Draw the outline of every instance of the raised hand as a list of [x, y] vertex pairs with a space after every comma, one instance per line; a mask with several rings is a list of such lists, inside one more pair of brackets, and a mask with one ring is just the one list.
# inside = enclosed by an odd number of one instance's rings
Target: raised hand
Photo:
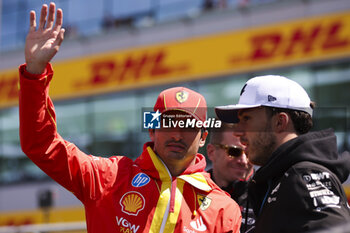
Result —
[[42, 7], [39, 24], [39, 28], [36, 28], [36, 16], [35, 11], [30, 11], [30, 29], [28, 34], [26, 38], [25, 49], [25, 60], [27, 65], [26, 68], [28, 72], [35, 74], [39, 74], [43, 73], [47, 64], [55, 55], [58, 51], [61, 44], [64, 38], [64, 29], [60, 27], [62, 27], [63, 17], [63, 13], [61, 9], [57, 9], [56, 22], [54, 26], [56, 8], [55, 3], [51, 2], [49, 8], [49, 13], [48, 11], [48, 7], [45, 3]]

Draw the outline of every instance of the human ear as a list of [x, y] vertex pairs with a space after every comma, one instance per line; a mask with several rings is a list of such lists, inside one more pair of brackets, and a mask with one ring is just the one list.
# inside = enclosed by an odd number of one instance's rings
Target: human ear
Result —
[[202, 147], [206, 144], [205, 143], [208, 133], [208, 131], [206, 130], [203, 132], [202, 132], [199, 144], [200, 147]]
[[288, 130], [288, 126], [290, 121], [291, 120], [289, 115], [288, 114], [284, 112], [281, 112], [277, 114], [276, 117], [275, 129], [277, 133], [280, 133], [285, 131]]

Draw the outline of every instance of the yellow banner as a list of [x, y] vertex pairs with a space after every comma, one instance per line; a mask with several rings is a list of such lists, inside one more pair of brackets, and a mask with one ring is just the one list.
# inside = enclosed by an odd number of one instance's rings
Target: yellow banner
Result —
[[53, 223], [68, 222], [72, 222], [85, 221], [85, 212], [83, 206], [76, 206], [78, 207], [56, 208], [52, 208], [48, 210], [41, 209], [18, 211], [14, 211], [0, 212], [0, 226], [15, 226], [33, 224]]
[[[346, 12], [303, 19], [254, 28], [236, 31], [167, 43], [112, 52], [83, 58], [68, 60], [54, 64], [55, 75], [50, 91], [52, 97], [58, 99], [95, 94], [156, 85], [165, 83], [213, 77], [218, 75], [239, 73], [282, 66], [286, 66], [338, 58], [350, 57], [350, 11]], [[0, 107], [16, 104], [18, 94], [17, 85], [17, 70], [0, 72]]]

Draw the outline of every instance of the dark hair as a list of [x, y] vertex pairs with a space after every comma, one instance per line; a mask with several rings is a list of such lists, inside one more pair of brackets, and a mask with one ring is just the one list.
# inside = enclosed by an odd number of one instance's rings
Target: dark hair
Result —
[[[267, 107], [266, 106], [267, 111], [266, 112], [268, 116], [269, 117], [270, 117], [278, 113], [283, 112], [288, 113], [291, 118], [295, 130], [298, 135], [304, 134], [308, 132], [309, 132], [313, 125], [313, 123], [312, 118], [310, 114], [306, 112], [297, 110], [281, 108]], [[315, 106], [315, 102], [311, 102], [310, 106], [313, 110]]]

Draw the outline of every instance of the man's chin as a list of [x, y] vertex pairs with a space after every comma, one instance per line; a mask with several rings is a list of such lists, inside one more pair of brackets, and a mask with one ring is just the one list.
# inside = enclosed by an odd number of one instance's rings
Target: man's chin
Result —
[[169, 158], [176, 159], [184, 159], [182, 158], [186, 157], [186, 153], [183, 151], [179, 152], [181, 151], [170, 151], [167, 153], [167, 157]]
[[238, 172], [236, 171], [232, 174], [234, 174], [234, 180], [240, 180], [245, 179], [246, 175], [247, 176], [246, 172]]

